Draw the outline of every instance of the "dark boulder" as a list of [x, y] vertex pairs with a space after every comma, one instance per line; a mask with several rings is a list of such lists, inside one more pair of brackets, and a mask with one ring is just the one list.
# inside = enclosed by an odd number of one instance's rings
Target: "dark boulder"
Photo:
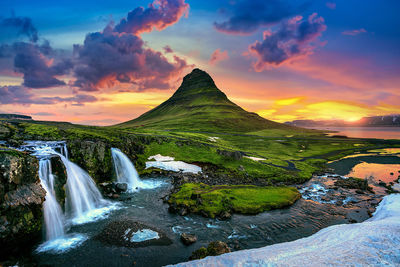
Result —
[[196, 242], [197, 241], [197, 237], [194, 235], [190, 234], [182, 233], [180, 237], [181, 241], [187, 246], [192, 244]]
[[190, 260], [202, 259], [208, 256], [216, 256], [231, 252], [231, 250], [225, 242], [219, 241], [214, 241], [209, 244], [207, 248], [203, 247], [193, 252], [189, 259]]
[[241, 160], [243, 157], [242, 153], [238, 151], [234, 151], [220, 150], [218, 148], [217, 152], [219, 155], [236, 160]]
[[33, 244], [41, 239], [42, 221], [42, 205], [45, 199], [45, 190], [41, 187], [38, 175], [38, 160], [32, 156], [13, 150], [2, 150], [0, 153], [0, 248], [0, 259], [8, 257], [14, 254], [20, 254], [23, 249], [29, 250]]

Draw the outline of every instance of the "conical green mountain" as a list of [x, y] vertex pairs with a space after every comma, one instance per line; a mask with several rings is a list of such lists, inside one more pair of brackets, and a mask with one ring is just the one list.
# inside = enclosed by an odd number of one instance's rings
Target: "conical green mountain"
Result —
[[212, 78], [206, 72], [199, 69], [194, 69], [191, 73], [185, 76], [181, 85], [172, 97], [155, 108], [147, 112], [135, 119], [118, 125], [120, 127], [135, 127], [168, 130], [200, 131], [225, 132], [248, 132], [271, 128], [291, 128], [291, 127], [265, 119], [254, 113], [248, 112], [229, 100], [225, 94], [217, 88]]

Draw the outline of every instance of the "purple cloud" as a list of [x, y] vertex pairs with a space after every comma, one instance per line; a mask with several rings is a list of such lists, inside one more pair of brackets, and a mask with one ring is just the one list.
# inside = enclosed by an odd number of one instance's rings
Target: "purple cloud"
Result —
[[257, 41], [249, 47], [250, 52], [256, 55], [258, 59], [253, 68], [257, 71], [261, 71], [269, 65], [279, 65], [286, 61], [293, 58], [311, 53], [315, 47], [311, 44], [320, 36], [322, 32], [326, 30], [326, 26], [322, 17], [318, 17], [316, 13], [310, 15], [306, 21], [302, 16], [298, 16], [291, 19], [286, 22], [282, 23], [280, 27], [274, 32], [268, 30], [264, 32], [264, 38], [262, 42]]
[[70, 97], [36, 97], [33, 93], [33, 89], [22, 86], [0, 86], [0, 96], [1, 94], [0, 103], [3, 104], [20, 104], [24, 105], [39, 104], [50, 104], [63, 103], [63, 102], [81, 106], [85, 103], [98, 101], [96, 97], [89, 95], [78, 94], [78, 95]]
[[266, 26], [270, 26], [278, 23], [284, 19], [294, 15], [305, 9], [307, 5], [293, 6], [288, 4], [288, 2], [280, 0], [255, 0], [249, 1], [241, 0], [233, 6], [232, 15], [228, 20], [220, 23], [216, 22], [213, 24], [217, 30], [228, 34], [250, 34], [256, 31], [259, 27]]
[[[129, 13], [127, 19], [122, 19], [120, 23], [115, 26], [109, 25], [101, 32], [90, 33], [86, 37], [83, 45], [74, 45], [74, 52], [76, 64], [74, 71], [76, 79], [73, 85], [84, 91], [95, 91], [104, 88], [112, 87], [119, 84], [130, 84], [135, 86], [139, 90], [144, 90], [149, 88], [168, 89], [170, 80], [179, 74], [188, 66], [185, 60], [174, 55], [172, 63], [161, 53], [145, 46], [144, 42], [139, 35], [142, 31], [150, 31], [154, 28], [161, 30], [177, 21], [184, 13], [188, 9], [188, 5], [182, 0], [170, 0], [172, 1], [161, 0], [149, 5], [148, 9], [137, 8]], [[150, 17], [153, 13], [154, 17]]]
[[355, 36], [363, 33], [367, 33], [367, 31], [363, 28], [358, 29], [345, 31], [342, 32], [343, 35]]
[[55, 76], [63, 75], [68, 73], [72, 69], [73, 65], [71, 59], [60, 59], [50, 56], [55, 56], [54, 52], [46, 41], [43, 45], [39, 45], [22, 42], [18, 42], [13, 44], [13, 49], [15, 54], [14, 61], [14, 67], [15, 71], [24, 74], [24, 86], [32, 88], [45, 88], [65, 85], [65, 82], [58, 79]]
[[149, 4], [148, 8], [138, 7], [133, 10], [129, 12], [127, 18], [122, 19], [115, 27], [114, 30], [115, 32], [124, 33], [129, 33], [137, 35], [143, 32], [151, 32], [154, 28], [158, 30], [162, 30], [171, 25], [175, 23], [183, 16], [188, 12], [189, 8], [189, 4], [185, 3], [185, 0], [157, 0], [150, 4]]
[[18, 35], [16, 36], [22, 35], [27, 36], [31, 42], [37, 42], [38, 38], [38, 33], [30, 18], [24, 17], [19, 17], [13, 16], [9, 18], [0, 18], [0, 32], [4, 33], [4, 34], [8, 33], [12, 33]]

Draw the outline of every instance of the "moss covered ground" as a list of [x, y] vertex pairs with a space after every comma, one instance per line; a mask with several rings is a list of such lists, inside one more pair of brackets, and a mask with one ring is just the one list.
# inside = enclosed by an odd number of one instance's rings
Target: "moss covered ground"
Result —
[[224, 212], [234, 212], [244, 214], [256, 214], [268, 210], [286, 207], [291, 205], [301, 196], [296, 188], [283, 186], [279, 187], [264, 187], [249, 185], [225, 185], [211, 186], [203, 184], [185, 183], [177, 193], [170, 195], [169, 203], [178, 205], [177, 207], [186, 207], [190, 212], [195, 213], [205, 214], [209, 217], [213, 218]]
[[[244, 133], [232, 133], [189, 131], [172, 131], [153, 129], [87, 126], [56, 122], [25, 121], [11, 120], [3, 123], [3, 127], [8, 127], [9, 131], [7, 138], [16, 142], [24, 140], [60, 140], [75, 141], [79, 140], [100, 141], [106, 143], [108, 147], [119, 147], [130, 156], [140, 174], [151, 174], [150, 170], [145, 170], [145, 163], [149, 156], [160, 154], [164, 156], [171, 156], [178, 160], [203, 166], [213, 166], [216, 176], [226, 176], [236, 180], [234, 184], [251, 183], [252, 179], [257, 180], [264, 179], [267, 184], [276, 186], [298, 184], [306, 181], [311, 178], [312, 174], [324, 169], [325, 163], [353, 153], [388, 147], [400, 147], [400, 140], [381, 140], [332, 137], [326, 136], [319, 131], [299, 130], [295, 128], [263, 130]], [[212, 198], [202, 210], [214, 215], [221, 210], [222, 205], [226, 198], [234, 211], [248, 213], [275, 207], [273, 201], [265, 205], [255, 202], [247, 206], [245, 201], [229, 199], [233, 190], [221, 189], [204, 195], [205, 199]], [[273, 196], [271, 189], [248, 189], [235, 191], [235, 197], [239, 199], [240, 192], [246, 192], [245, 196], [260, 196], [261, 202]], [[217, 152], [220, 151], [239, 152], [243, 157], [236, 159]], [[292, 189], [278, 187], [276, 190], [286, 196]], [[200, 185], [189, 185], [181, 190], [198, 190]], [[92, 164], [86, 164], [85, 166], [90, 174], [103, 173], [88, 169]], [[189, 192], [181, 191], [183, 198], [174, 198], [184, 201], [186, 196]], [[96, 162], [95, 166], [105, 166], [109, 163]], [[139, 149], [128, 150], [129, 146], [139, 146]], [[290, 201], [286, 199], [279, 199], [278, 203]], [[97, 182], [105, 177], [94, 177]], [[246, 157], [254, 157], [262, 160], [254, 160]], [[128, 151], [136, 151], [131, 156]], [[189, 205], [194, 200], [187, 200]], [[111, 161], [110, 157], [104, 159]]]

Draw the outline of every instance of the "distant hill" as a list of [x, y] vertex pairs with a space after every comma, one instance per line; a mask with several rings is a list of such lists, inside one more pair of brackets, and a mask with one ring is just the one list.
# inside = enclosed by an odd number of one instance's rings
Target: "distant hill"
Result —
[[32, 120], [32, 117], [31, 116], [15, 114], [0, 114], [0, 119], [10, 119], [27, 120]]
[[181, 85], [173, 95], [169, 99], [158, 106], [135, 119], [115, 126], [120, 127], [137, 127], [168, 130], [201, 131], [236, 132], [244, 132], [255, 131], [265, 129], [293, 129], [292, 127], [265, 119], [254, 113], [248, 112], [229, 100], [225, 94], [217, 88], [211, 76], [204, 71], [195, 68], [191, 73], [185, 76]]
[[289, 122], [285, 122], [285, 124], [293, 126], [304, 127], [332, 127], [336, 126], [341, 127], [349, 127], [353, 126], [353, 127], [357, 126], [362, 127], [370, 127], [393, 126], [400, 126], [400, 114], [395, 114], [397, 115], [375, 116], [369, 117], [365, 117], [357, 121], [353, 122], [349, 122], [341, 120], [317, 120], [319, 121], [311, 120], [296, 120]]

